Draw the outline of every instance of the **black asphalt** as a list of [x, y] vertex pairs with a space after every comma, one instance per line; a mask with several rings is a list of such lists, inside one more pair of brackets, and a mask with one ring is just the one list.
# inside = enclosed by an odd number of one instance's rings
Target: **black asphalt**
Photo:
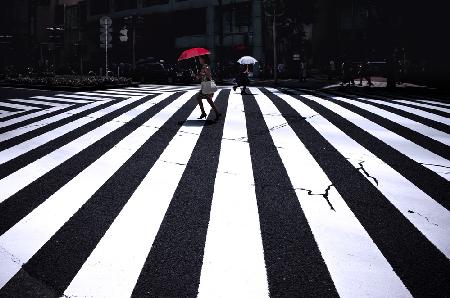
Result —
[[[0, 291], [0, 297], [60, 297], [148, 172], [183, 125], [203, 125], [202, 131], [173, 197], [133, 291], [133, 297], [196, 297], [198, 289], [223, 130], [229, 98], [229, 90], [222, 90], [217, 97], [217, 105], [224, 115], [219, 122], [212, 121], [214, 113], [205, 121], [185, 121], [189, 115], [197, 106], [193, 97], [169, 119], [138, 151], [133, 154], [21, 269]], [[338, 294], [313, 235], [254, 96], [246, 94], [243, 98], [254, 180], [270, 297], [336, 297]], [[450, 291], [450, 261], [393, 206], [374, 185], [288, 104], [276, 95], [262, 88], [329, 178], [333, 187], [337, 190], [402, 281], [414, 297], [446, 297]], [[331, 98], [337, 95], [370, 104], [448, 133], [450, 126], [399, 109], [382, 105], [382, 102], [401, 97], [389, 93], [365, 94], [363, 89], [356, 91], [284, 91], [310, 107], [413, 183], [448, 210], [450, 210], [450, 182], [382, 142], [334, 112], [299, 95], [313, 94], [342, 106], [380, 125], [445, 158], [450, 159], [450, 150], [447, 146], [382, 117], [354, 106]], [[4, 233], [133, 131], [184, 93], [178, 91], [42, 176], [0, 204], [0, 236]], [[143, 102], [152, 100], [155, 95], [149, 95], [116, 111], [95, 120], [47, 143], [0, 166], [0, 179], [122, 114]], [[0, 151], [8, 148], [123, 100], [120, 98], [6, 141], [0, 142]], [[54, 91], [0, 88], [0, 101], [12, 103], [7, 98], [27, 98], [40, 95], [50, 96], [64, 92]], [[76, 104], [70, 107], [0, 129], [1, 134], [84, 105]], [[361, 101], [358, 97], [376, 98], [378, 103]], [[418, 108], [441, 116], [435, 109]], [[434, 105], [441, 106], [444, 101], [436, 100]], [[0, 123], [18, 115], [0, 119]], [[29, 114], [35, 111], [26, 111], [17, 115]], [[33, 104], [44, 109], [51, 107]], [[405, 100], [417, 98], [404, 96]]]
[[[334, 186], [348, 205], [378, 247], [406, 286], [415, 297], [441, 297], [446, 293], [450, 293], [450, 283], [449, 260], [408, 221], [362, 174], [306, 121], [301, 121], [297, 112], [275, 94], [266, 91], [267, 96], [272, 100], [302, 142], [313, 156], [330, 179]], [[365, 145], [362, 141], [369, 138], [355, 128], [344, 130], [343, 122], [340, 116], [326, 111], [313, 102], [298, 96], [298, 99], [312, 108], [341, 129], [347, 132], [354, 132], [349, 134], [352, 138]], [[448, 193], [441, 192], [442, 198]], [[350, 127], [353, 125], [345, 124]]]

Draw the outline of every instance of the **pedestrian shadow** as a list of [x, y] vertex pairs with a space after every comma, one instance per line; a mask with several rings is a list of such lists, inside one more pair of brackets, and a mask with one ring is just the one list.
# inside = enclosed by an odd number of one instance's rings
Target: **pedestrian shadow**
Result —
[[179, 126], [196, 127], [207, 126], [212, 125], [217, 123], [216, 121], [210, 120], [203, 120], [197, 119], [199, 120], [191, 120], [179, 121], [178, 124]]

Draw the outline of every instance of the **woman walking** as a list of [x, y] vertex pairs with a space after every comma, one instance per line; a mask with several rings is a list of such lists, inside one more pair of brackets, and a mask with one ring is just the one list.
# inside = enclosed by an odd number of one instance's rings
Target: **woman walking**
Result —
[[[196, 97], [201, 111], [201, 115], [198, 119], [206, 118], [207, 115], [205, 111], [203, 106], [202, 99], [205, 98], [214, 111], [216, 116], [215, 120], [217, 121], [220, 118], [221, 114], [216, 107], [212, 99], [214, 93], [207, 92], [209, 91], [201, 89]], [[202, 56], [199, 56], [199, 60], [202, 67], [200, 71], [197, 76], [198, 79], [201, 79], [201, 82], [205, 82], [212, 81], [211, 71], [209, 65], [209, 58], [206, 54]]]

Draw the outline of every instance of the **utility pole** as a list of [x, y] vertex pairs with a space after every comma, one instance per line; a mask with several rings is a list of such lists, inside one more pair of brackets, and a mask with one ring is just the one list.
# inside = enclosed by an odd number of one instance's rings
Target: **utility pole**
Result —
[[272, 32], [273, 36], [273, 57], [274, 63], [273, 67], [274, 77], [274, 83], [277, 84], [278, 77], [277, 72], [277, 47], [276, 40], [277, 36], [276, 23], [276, 17], [280, 17], [284, 14], [283, 10], [284, 8], [284, 4], [283, 0], [266, 0], [264, 1], [265, 9], [265, 15], [271, 17], [273, 17]]
[[277, 84], [278, 75], [277, 72], [277, 55], [276, 36], [276, 13], [274, 8], [273, 17], [272, 31], [273, 35], [273, 52], [274, 70], [274, 83]]

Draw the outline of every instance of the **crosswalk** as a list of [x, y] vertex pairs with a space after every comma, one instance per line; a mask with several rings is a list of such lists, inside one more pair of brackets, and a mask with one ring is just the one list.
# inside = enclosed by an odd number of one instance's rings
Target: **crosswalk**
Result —
[[440, 100], [379, 97], [284, 88], [249, 88], [250, 95], [242, 95], [228, 87], [222, 88], [212, 97], [224, 117], [214, 122], [214, 112], [205, 120], [197, 120], [196, 86], [143, 85], [138, 87], [58, 94], [19, 99], [0, 100], [0, 297], [300, 297], [304, 296], [377, 297], [446, 297], [450, 291], [450, 104]]

